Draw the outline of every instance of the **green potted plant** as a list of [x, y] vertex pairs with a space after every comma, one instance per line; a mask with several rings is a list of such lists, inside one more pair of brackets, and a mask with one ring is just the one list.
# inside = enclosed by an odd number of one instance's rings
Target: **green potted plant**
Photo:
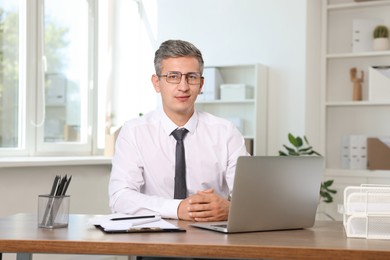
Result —
[[373, 33], [373, 49], [377, 51], [386, 50], [389, 48], [389, 38], [388, 40], [389, 33], [388, 28], [384, 25], [379, 25], [375, 27]]
[[[279, 151], [279, 156], [309, 156], [313, 155], [320, 156], [322, 155], [314, 150], [307, 140], [306, 136], [301, 137], [292, 135], [290, 132], [288, 135], [288, 139], [292, 147], [285, 145], [282, 146], [287, 150], [285, 151]], [[321, 183], [320, 192], [320, 196], [323, 202], [328, 203], [333, 202], [333, 197], [332, 195], [337, 193], [337, 191], [330, 188], [335, 180], [328, 180]]]

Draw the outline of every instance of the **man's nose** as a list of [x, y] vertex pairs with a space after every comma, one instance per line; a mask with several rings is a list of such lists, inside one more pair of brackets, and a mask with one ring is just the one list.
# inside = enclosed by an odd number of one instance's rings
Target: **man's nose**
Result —
[[179, 84], [179, 88], [183, 90], [187, 90], [189, 87], [189, 85], [187, 81], [187, 76], [186, 74], [182, 74], [182, 76], [181, 80]]

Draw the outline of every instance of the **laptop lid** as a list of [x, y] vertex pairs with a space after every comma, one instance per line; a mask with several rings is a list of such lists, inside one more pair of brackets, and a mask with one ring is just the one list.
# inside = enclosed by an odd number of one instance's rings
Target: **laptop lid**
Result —
[[324, 170], [324, 158], [319, 156], [243, 156], [238, 158], [233, 191], [228, 220], [227, 222], [202, 223], [194, 223], [192, 226], [228, 233], [243, 232], [276, 230], [297, 229], [310, 227], [314, 225], [317, 207], [319, 202], [319, 196], [320, 186]]

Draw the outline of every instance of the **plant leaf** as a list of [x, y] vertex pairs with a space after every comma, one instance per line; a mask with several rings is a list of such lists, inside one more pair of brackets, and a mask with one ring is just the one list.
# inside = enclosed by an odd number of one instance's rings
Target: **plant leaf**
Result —
[[296, 153], [295, 149], [292, 148], [285, 145], [284, 146], [289, 153], [291, 152]]
[[285, 152], [281, 151], [279, 151], [279, 156], [287, 156], [287, 154]]
[[291, 144], [295, 146], [296, 140], [296, 139], [290, 132], [288, 135], [288, 139]]
[[308, 140], [306, 136], [303, 136], [304, 140], [307, 145], [309, 145], [309, 144]]
[[306, 152], [311, 150], [313, 148], [311, 147], [308, 147], [304, 148], [300, 148], [298, 151], [302, 152]]

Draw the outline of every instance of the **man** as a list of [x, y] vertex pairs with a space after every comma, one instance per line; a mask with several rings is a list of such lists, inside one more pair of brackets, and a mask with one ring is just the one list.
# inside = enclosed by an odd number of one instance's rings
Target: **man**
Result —
[[[143, 214], [158, 213], [165, 218], [199, 221], [221, 221], [227, 219], [230, 205], [229, 198], [232, 193], [234, 176], [237, 158], [243, 155], [248, 155], [243, 137], [231, 122], [204, 112], [195, 111], [195, 102], [202, 89], [204, 81], [202, 76], [204, 64], [201, 52], [191, 43], [180, 40], [169, 40], [162, 43], [155, 54], [154, 64], [156, 73], [151, 79], [156, 92], [161, 94], [162, 102], [162, 107], [143, 116], [126, 122], [122, 128], [117, 140], [109, 186], [110, 206], [113, 212], [132, 214]], [[186, 128], [183, 140], [184, 145], [185, 197], [180, 199], [174, 198], [175, 188], [175, 167], [182, 163], [176, 163], [175, 151], [177, 143], [173, 130]]]

